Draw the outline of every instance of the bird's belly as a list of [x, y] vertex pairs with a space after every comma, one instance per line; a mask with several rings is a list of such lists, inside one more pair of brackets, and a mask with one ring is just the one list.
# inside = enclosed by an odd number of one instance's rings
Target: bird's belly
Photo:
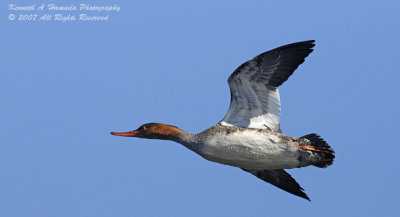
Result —
[[265, 170], [268, 169], [285, 169], [299, 167], [299, 162], [298, 157], [299, 155], [297, 146], [288, 142], [282, 142], [278, 136], [272, 135], [265, 135], [254, 133], [249, 133], [245, 134], [231, 134], [227, 135], [223, 134], [209, 139], [202, 146], [199, 154], [208, 160], [228, 165], [249, 169]]

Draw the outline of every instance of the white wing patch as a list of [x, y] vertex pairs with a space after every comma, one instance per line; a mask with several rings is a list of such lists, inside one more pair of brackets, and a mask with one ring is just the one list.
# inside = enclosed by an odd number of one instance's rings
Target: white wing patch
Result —
[[263, 90], [266, 93], [267, 97], [262, 96], [260, 100], [263, 99], [267, 98], [268, 100], [266, 104], [268, 106], [264, 106], [262, 110], [262, 114], [258, 116], [251, 117], [250, 120], [250, 125], [247, 127], [254, 128], [262, 128], [260, 129], [268, 128], [273, 131], [277, 132], [280, 131], [280, 115], [281, 109], [279, 91], [277, 87], [273, 90], [268, 90], [268, 88], [267, 88]]
[[229, 110], [225, 117], [221, 123], [226, 126], [238, 126], [248, 128], [270, 129], [271, 131], [280, 132], [280, 110], [281, 112], [279, 90], [275, 87], [271, 87], [263, 83], [256, 83], [242, 82], [242, 84], [235, 84], [235, 88], [231, 83], [231, 91], [235, 91]]

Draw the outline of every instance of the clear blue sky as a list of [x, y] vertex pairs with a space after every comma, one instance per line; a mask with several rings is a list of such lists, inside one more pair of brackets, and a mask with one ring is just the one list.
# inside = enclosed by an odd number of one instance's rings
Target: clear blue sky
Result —
[[[32, 23], [7, 20], [9, 3], [28, 4], [54, 3], [68, 5], [68, 1], [6, 1], [2, 2], [0, 23], [2, 28], [0, 56], [1, 62], [0, 97], [1, 101], [0, 202], [0, 216], [219, 216], [397, 216], [400, 199], [398, 158], [400, 153], [399, 132], [400, 117], [399, 113], [400, 5], [399, 1], [238, 1], [110, 1], [87, 0], [82, 3], [105, 5], [118, 3], [122, 10], [118, 13], [111, 13], [109, 22]], [[172, 124], [192, 133], [197, 133], [220, 121], [228, 109], [230, 97], [227, 78], [238, 65], [262, 52], [291, 42], [316, 39], [316, 49], [281, 88], [282, 115], [281, 126], [284, 133], [297, 137], [314, 132], [320, 134], [336, 151], [335, 164], [325, 170], [313, 167], [289, 170], [310, 197], [312, 202], [293, 196], [238, 169], [209, 162], [178, 144], [168, 141], [144, 140], [111, 136], [108, 132], [133, 130], [143, 123], [156, 122]]]

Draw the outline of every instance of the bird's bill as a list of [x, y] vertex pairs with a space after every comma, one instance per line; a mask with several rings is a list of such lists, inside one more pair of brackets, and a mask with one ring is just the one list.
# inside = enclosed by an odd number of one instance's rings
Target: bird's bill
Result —
[[132, 131], [128, 132], [111, 132], [112, 135], [119, 136], [133, 137], [137, 137], [139, 133], [138, 131]]

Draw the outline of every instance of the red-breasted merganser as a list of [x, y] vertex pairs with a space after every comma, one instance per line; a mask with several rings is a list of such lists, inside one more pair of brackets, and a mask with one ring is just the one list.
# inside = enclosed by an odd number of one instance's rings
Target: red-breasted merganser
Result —
[[334, 157], [334, 152], [322, 138], [316, 134], [309, 134], [298, 138], [285, 135], [281, 133], [280, 124], [280, 114], [281, 108], [278, 87], [289, 78], [289, 77], [313, 50], [315, 40], [310, 40], [286, 45], [261, 54], [239, 66], [228, 79], [231, 95], [231, 102], [229, 110], [222, 121], [208, 129], [198, 134], [190, 134], [174, 126], [157, 123], [151, 123], [145, 124], [133, 131], [122, 133], [112, 131], [111, 135], [167, 140], [178, 142], [208, 160], [240, 168], [271, 184], [297, 196], [310, 200], [301, 187], [284, 169], [304, 167], [312, 165], [317, 167], [324, 168], [332, 164]]

